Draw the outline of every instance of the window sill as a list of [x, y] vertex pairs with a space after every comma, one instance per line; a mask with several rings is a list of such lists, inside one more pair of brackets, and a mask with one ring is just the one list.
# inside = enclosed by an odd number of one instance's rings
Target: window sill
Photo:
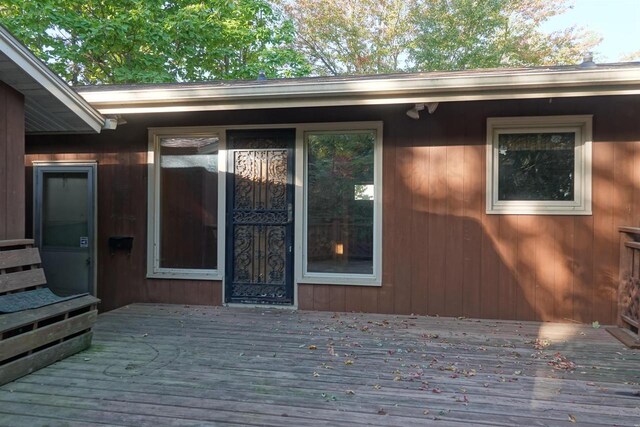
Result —
[[593, 215], [591, 210], [583, 210], [579, 209], [573, 210], [565, 208], [560, 208], [524, 207], [505, 207], [503, 208], [486, 209], [486, 214], [491, 215], [562, 215], [585, 216]]
[[348, 277], [337, 275], [335, 276], [319, 275], [317, 276], [305, 276], [297, 280], [298, 284], [332, 285], [342, 286], [340, 285], [355, 286], [380, 287], [382, 286], [381, 280], [374, 277]]
[[149, 279], [159, 279], [190, 280], [200, 280], [219, 281], [223, 280], [223, 274], [219, 272], [190, 272], [168, 271], [155, 271], [157, 272], [147, 273], [146, 278]]

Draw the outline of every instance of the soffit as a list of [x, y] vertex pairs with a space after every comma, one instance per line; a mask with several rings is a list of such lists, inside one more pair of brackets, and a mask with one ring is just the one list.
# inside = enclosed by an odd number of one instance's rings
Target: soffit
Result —
[[41, 133], [95, 133], [101, 130], [105, 119], [92, 107], [23, 45], [16, 40], [6, 29], [0, 27], [0, 80], [25, 96], [25, 129], [28, 134]]

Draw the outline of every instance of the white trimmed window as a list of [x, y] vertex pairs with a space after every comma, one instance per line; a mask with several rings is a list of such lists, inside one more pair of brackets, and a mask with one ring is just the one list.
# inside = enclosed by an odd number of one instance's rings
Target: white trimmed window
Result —
[[488, 214], [550, 214], [587, 215], [591, 214], [591, 168], [592, 116], [542, 116], [538, 117], [522, 117], [488, 118], [487, 123], [487, 188], [486, 209]]
[[303, 271], [301, 283], [316, 283], [362, 285], [381, 285], [382, 151], [382, 125], [378, 123], [361, 123], [324, 126], [312, 125], [302, 130], [304, 148], [305, 184], [304, 188]]
[[148, 247], [148, 277], [162, 278], [207, 279], [220, 278], [219, 267], [221, 263], [219, 237], [224, 231], [220, 230], [219, 199], [219, 179], [218, 172], [220, 144], [220, 131], [214, 128], [151, 128], [149, 132]]

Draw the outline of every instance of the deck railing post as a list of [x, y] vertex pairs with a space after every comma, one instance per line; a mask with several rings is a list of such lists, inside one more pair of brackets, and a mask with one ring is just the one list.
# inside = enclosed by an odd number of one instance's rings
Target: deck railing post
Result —
[[640, 228], [632, 227], [620, 227], [620, 258], [619, 273], [618, 296], [618, 326], [634, 330], [637, 334], [640, 323]]

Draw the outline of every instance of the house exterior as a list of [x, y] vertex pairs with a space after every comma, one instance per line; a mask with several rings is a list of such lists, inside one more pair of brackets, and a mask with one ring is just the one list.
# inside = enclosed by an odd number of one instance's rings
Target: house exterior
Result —
[[[28, 169], [90, 163], [96, 164], [96, 290], [105, 311], [134, 302], [193, 304], [266, 304], [310, 310], [356, 311], [508, 319], [616, 323], [619, 263], [618, 226], [639, 226], [640, 192], [640, 66], [634, 64], [495, 70], [403, 75], [180, 84], [90, 87], [78, 89], [79, 94], [102, 114], [120, 122], [116, 129], [93, 135], [28, 135], [25, 164]], [[27, 224], [39, 225], [28, 202]], [[27, 199], [38, 203], [28, 183]]]
[[73, 91], [4, 30], [0, 31], [0, 239], [33, 237], [38, 241], [51, 286], [59, 292], [85, 291], [99, 296], [104, 312], [134, 302], [219, 305], [225, 304], [270, 305], [287, 308], [509, 319], [614, 323], [618, 320], [619, 226], [640, 226], [640, 126], [640, 64], [618, 64], [373, 76], [154, 85], [86, 87]]

